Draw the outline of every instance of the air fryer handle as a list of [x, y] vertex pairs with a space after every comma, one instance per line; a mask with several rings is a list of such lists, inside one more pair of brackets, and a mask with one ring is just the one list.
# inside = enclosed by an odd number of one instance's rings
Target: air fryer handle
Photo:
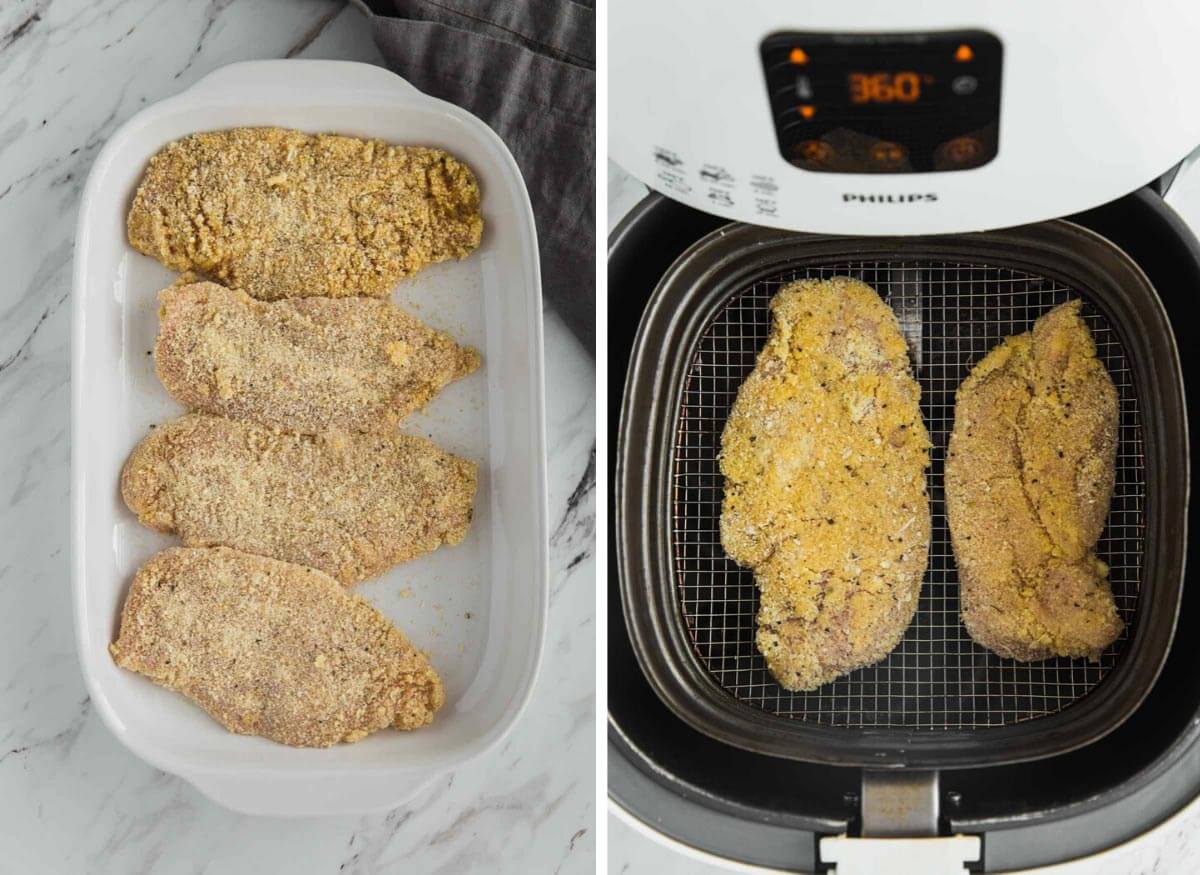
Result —
[[939, 775], [938, 771], [890, 770], [886, 771], [864, 769], [862, 776], [861, 809], [862, 828], [861, 833], [864, 838], [884, 838], [937, 836], [939, 832]]
[[835, 864], [828, 872], [834, 875], [877, 875], [883, 871], [891, 875], [970, 875], [966, 864], [980, 860], [981, 841], [978, 836], [960, 836], [916, 838], [851, 838], [843, 836], [821, 838], [820, 851], [822, 861]]
[[965, 863], [979, 861], [982, 841], [976, 836], [939, 837], [939, 773], [934, 771], [894, 770], [890, 771], [864, 770], [862, 777], [861, 811], [862, 838], [844, 836], [828, 837], [820, 839], [821, 862], [835, 864], [830, 871], [836, 875], [870, 875], [885, 871], [894, 875], [957, 875], [968, 872]]

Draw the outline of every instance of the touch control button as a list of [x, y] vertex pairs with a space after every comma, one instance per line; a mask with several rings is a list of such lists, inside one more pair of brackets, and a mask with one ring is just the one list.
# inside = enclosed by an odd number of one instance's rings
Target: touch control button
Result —
[[826, 164], [833, 156], [835, 150], [827, 143], [820, 140], [805, 140], [797, 144], [794, 148], [795, 153], [800, 159], [820, 164]]
[[949, 163], [958, 165], [974, 163], [980, 159], [984, 150], [983, 144], [978, 138], [970, 136], [960, 136], [943, 143], [938, 150], [941, 156]]
[[870, 154], [872, 162], [879, 167], [894, 168], [902, 165], [906, 157], [906, 150], [899, 144], [885, 141], [877, 143], [872, 146]]
[[978, 87], [978, 81], [975, 77], [968, 75], [962, 75], [954, 78], [951, 82], [951, 89], [955, 95], [962, 96], [974, 94]]

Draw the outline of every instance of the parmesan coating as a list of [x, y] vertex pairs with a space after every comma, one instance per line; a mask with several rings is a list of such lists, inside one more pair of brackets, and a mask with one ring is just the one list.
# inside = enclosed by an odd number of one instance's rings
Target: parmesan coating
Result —
[[1006, 339], [977, 364], [957, 392], [955, 419], [945, 469], [947, 512], [959, 574], [963, 623], [975, 641], [1003, 656], [1028, 661], [1057, 656], [1096, 658], [1124, 629], [1107, 580], [1107, 568], [1093, 552], [1106, 518], [1114, 484], [1118, 396], [1080, 313], [1079, 300], [1063, 304], [1038, 319], [1030, 332]]
[[229, 546], [252, 553], [319, 569], [347, 585], [378, 575], [390, 567], [447, 544], [460, 543], [469, 527], [476, 484], [476, 465], [439, 449], [433, 442], [417, 436], [329, 433], [313, 436], [277, 432], [256, 424], [194, 413], [158, 427], [135, 448], [122, 471], [121, 490], [125, 502], [143, 524], [163, 532], [178, 533], [185, 546]]
[[220, 547], [207, 549], [171, 548], [156, 555], [139, 569], [125, 601], [118, 640], [109, 647], [115, 662], [193, 700], [232, 733], [262, 736], [290, 746], [317, 747], [356, 741], [386, 726], [409, 730], [428, 725], [445, 700], [442, 682], [427, 660], [379, 611], [320, 571]]
[[383, 433], [393, 431], [401, 418], [424, 405], [447, 384], [474, 371], [480, 363], [477, 351], [457, 345], [449, 335], [429, 328], [385, 300], [366, 298], [310, 298], [263, 302], [211, 282], [176, 284], [160, 293], [160, 327], [154, 355], [158, 376], [169, 393], [190, 408], [296, 432], [311, 433], [333, 430]]
[[812, 690], [850, 671], [882, 660], [899, 643], [916, 610], [932, 531], [924, 483], [930, 444], [919, 410], [919, 390], [895, 315], [872, 288], [854, 279], [839, 277], [824, 281], [804, 280], [785, 287], [771, 300], [772, 330], [753, 371], [741, 386], [723, 433], [720, 466], [726, 482], [721, 521], [721, 541], [730, 558], [753, 569], [761, 594], [756, 642], [776, 680], [788, 690]]
[[240, 128], [195, 134], [169, 144], [152, 157], [133, 201], [126, 225], [132, 247], [179, 272], [194, 270], [264, 300], [301, 296], [387, 296], [398, 281], [435, 262], [464, 257], [479, 245], [482, 229], [479, 188], [470, 168], [442, 150], [273, 128]]

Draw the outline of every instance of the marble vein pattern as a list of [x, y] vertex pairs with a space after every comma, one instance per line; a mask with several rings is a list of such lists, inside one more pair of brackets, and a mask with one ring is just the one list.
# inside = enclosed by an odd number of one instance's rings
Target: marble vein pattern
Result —
[[0, 871], [27, 873], [290, 873], [592, 872], [594, 863], [594, 577], [594, 365], [552, 313], [546, 321], [547, 420], [550, 469], [552, 596], [545, 662], [531, 706], [504, 745], [440, 780], [408, 805], [383, 815], [293, 821], [236, 815], [208, 801], [183, 781], [144, 764], [115, 741], [90, 706], [75, 656], [69, 587], [69, 310], [72, 249], [78, 200], [90, 166], [107, 137], [139, 108], [182, 90], [216, 67], [239, 60], [286, 57], [380, 60], [361, 14], [335, 0], [6, 0], [0, 4], [0, 479]]

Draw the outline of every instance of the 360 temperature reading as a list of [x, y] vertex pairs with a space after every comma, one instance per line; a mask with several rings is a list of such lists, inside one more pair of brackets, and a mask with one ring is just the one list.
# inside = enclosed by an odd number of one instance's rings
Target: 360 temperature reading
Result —
[[854, 104], [879, 103], [915, 103], [920, 99], [922, 83], [932, 82], [932, 77], [912, 71], [898, 72], [850, 72], [848, 78], [850, 101]]

